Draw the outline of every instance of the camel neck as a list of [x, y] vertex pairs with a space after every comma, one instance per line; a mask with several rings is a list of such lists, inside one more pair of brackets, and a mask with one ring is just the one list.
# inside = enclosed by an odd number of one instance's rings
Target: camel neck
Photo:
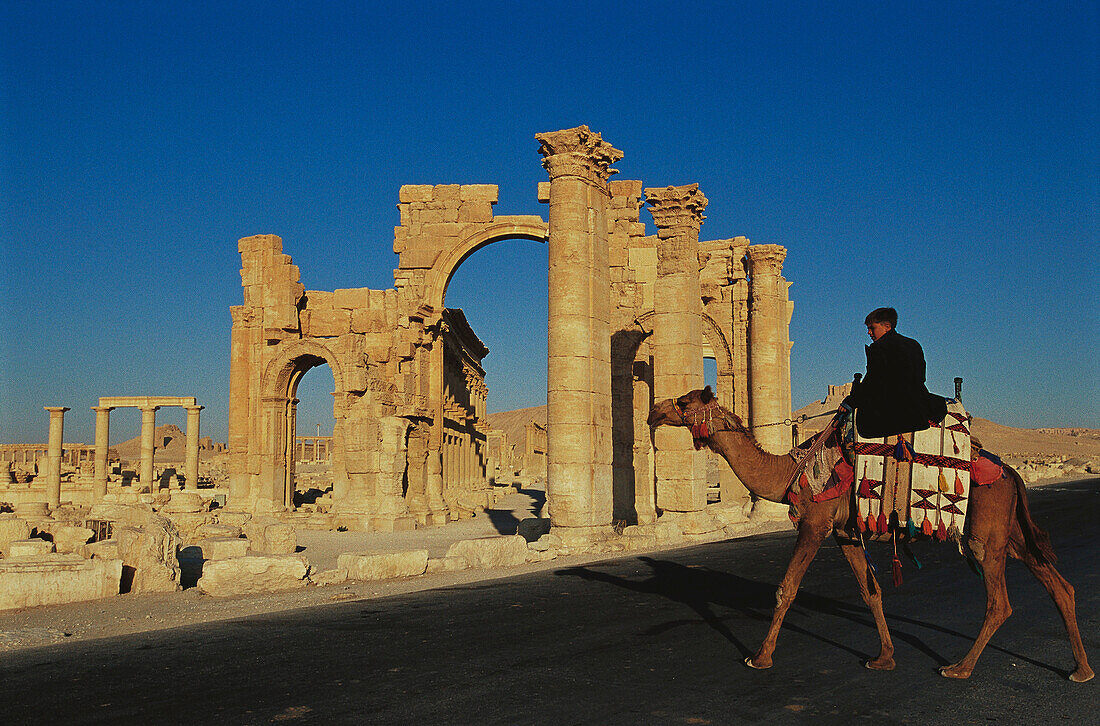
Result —
[[725, 459], [748, 490], [758, 497], [769, 501], [782, 503], [785, 497], [787, 483], [797, 468], [797, 463], [787, 454], [778, 455], [763, 451], [752, 437], [743, 430], [727, 429], [711, 433], [709, 440], [711, 448]]

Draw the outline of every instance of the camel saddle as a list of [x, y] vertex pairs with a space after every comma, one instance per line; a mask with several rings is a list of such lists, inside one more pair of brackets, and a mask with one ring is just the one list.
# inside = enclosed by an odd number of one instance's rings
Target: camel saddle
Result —
[[971, 482], [971, 440], [969, 416], [959, 400], [949, 399], [947, 403], [947, 414], [943, 420], [924, 430], [878, 438], [861, 437], [856, 431], [852, 447], [858, 529], [873, 535], [883, 535], [898, 529], [905, 529], [911, 537], [919, 533], [942, 540], [957, 539], [963, 531]]

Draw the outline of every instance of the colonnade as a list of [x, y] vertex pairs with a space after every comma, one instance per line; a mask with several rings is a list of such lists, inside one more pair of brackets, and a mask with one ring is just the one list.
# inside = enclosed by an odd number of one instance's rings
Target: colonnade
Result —
[[[200, 424], [200, 411], [205, 407], [197, 405], [195, 397], [100, 397], [98, 406], [92, 407], [96, 415], [93, 485], [93, 499], [99, 501], [107, 492], [110, 414], [114, 408], [135, 407], [141, 411], [142, 418], [139, 481], [153, 488], [153, 459], [155, 451], [155, 413], [162, 406], [181, 406], [187, 411], [184, 473], [186, 489], [197, 489]], [[52, 509], [60, 506], [60, 480], [62, 461], [64, 417], [67, 407], [44, 407], [49, 414], [49, 438], [47, 448], [47, 469], [45, 473], [47, 505]]]

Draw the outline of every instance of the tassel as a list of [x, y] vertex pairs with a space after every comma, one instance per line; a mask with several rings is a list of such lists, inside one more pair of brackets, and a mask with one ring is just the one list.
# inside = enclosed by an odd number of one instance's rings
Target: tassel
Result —
[[957, 456], [961, 451], [961, 450], [955, 438], [954, 432], [951, 432], [951, 438], [954, 452]]
[[923, 522], [921, 528], [922, 533], [926, 536], [932, 536], [933, 532], [932, 525], [930, 519], [926, 517]]
[[885, 533], [888, 531], [887, 526], [887, 521], [885, 513], [880, 513], [877, 524], [878, 531], [881, 533]]
[[875, 533], [875, 529], [877, 521], [875, 516], [869, 514], [866, 519], [866, 527], [867, 531], [871, 533]]
[[940, 492], [949, 492], [949, 487], [945, 477], [943, 471], [941, 470], [938, 477], [938, 487]]
[[902, 563], [895, 552], [892, 562], [893, 584], [895, 588], [899, 587], [903, 584], [902, 571]]
[[862, 532], [866, 530], [866, 524], [863, 517], [857, 514], [856, 519], [858, 526], [859, 531]]
[[960, 497], [965, 495], [965, 490], [958, 471], [956, 471], [955, 480], [955, 494]]
[[905, 461], [909, 462], [913, 461], [914, 456], [914, 452], [911, 445], [900, 436], [899, 435], [894, 451], [894, 456], [897, 461]]
[[947, 536], [947, 532], [944, 523], [941, 519], [937, 528], [936, 535], [937, 539], [941, 541], [946, 541]]
[[907, 529], [909, 538], [911, 539], [915, 537], [917, 529], [915, 524], [911, 516], [907, 521]]
[[961, 537], [961, 533], [955, 523], [953, 522], [950, 526], [947, 531], [947, 538], [953, 541], [959, 541]]
[[869, 479], [865, 476], [861, 481], [859, 488], [859, 496], [865, 498], [869, 498], [871, 495], [871, 485]]

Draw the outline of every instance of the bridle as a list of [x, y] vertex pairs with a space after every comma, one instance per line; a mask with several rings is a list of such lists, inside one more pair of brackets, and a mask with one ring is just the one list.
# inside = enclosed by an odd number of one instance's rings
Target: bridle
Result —
[[[681, 407], [678, 401], [674, 399], [673, 404], [683, 423], [690, 427], [694, 445], [697, 450], [703, 448], [706, 440], [711, 434], [724, 430], [733, 430], [727, 416], [716, 399], [698, 408], [688, 411]], [[726, 424], [726, 428], [722, 429], [713, 428], [716, 419]]]

